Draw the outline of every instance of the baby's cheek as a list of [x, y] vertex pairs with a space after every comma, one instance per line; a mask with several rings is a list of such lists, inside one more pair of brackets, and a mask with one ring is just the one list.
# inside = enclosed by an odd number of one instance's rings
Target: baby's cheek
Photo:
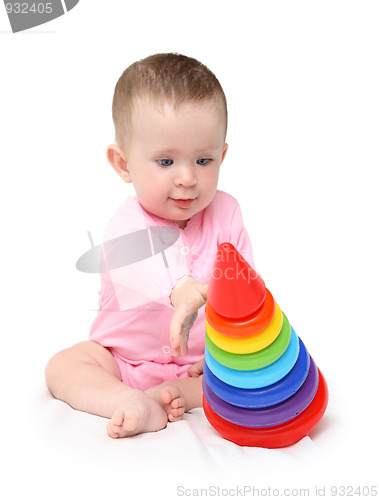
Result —
[[161, 204], [162, 206], [162, 201], [157, 190], [154, 190], [152, 186], [148, 186], [144, 191], [143, 193], [143, 197], [145, 202], [145, 207], [150, 211], [155, 214], [157, 209], [158, 211]]

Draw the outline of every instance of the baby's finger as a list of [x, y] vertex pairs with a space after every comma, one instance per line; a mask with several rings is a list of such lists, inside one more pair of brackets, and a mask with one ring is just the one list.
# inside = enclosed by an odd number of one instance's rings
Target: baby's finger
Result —
[[185, 355], [187, 352], [188, 348], [187, 344], [188, 344], [189, 333], [189, 329], [187, 328], [183, 328], [180, 337], [180, 351], [181, 355]]
[[170, 328], [170, 341], [172, 354], [175, 356], [179, 353], [180, 339], [180, 333], [178, 333], [178, 329], [175, 323], [172, 320]]
[[198, 377], [203, 374], [203, 364], [204, 360], [203, 359], [199, 361], [190, 366], [188, 370], [188, 373], [190, 377]]
[[170, 339], [172, 355], [176, 356], [180, 354], [181, 338], [181, 333], [183, 325], [183, 321], [179, 312], [175, 311], [170, 325]]
[[192, 327], [194, 323], [198, 316], [198, 311], [195, 312], [195, 313], [190, 316], [189, 317], [186, 322], [187, 323], [188, 323], [190, 329]]

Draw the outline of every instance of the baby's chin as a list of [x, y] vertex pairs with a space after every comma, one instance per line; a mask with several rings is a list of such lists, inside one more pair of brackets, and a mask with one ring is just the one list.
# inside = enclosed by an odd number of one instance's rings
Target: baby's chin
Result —
[[184, 203], [180, 207], [180, 202], [176, 203], [170, 198], [168, 198], [166, 203], [162, 206], [157, 206], [150, 203], [145, 203], [139, 200], [139, 202], [145, 210], [153, 215], [153, 216], [158, 217], [172, 223], [173, 222], [179, 225], [179, 227], [185, 227], [189, 219], [205, 208], [199, 202], [197, 198], [188, 206]]

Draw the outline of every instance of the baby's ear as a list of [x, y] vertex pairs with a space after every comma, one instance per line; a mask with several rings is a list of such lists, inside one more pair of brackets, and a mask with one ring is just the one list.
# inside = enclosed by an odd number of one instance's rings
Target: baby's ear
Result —
[[224, 159], [227, 151], [228, 149], [228, 145], [229, 144], [225, 143], [222, 154], [222, 161], [221, 159], [222, 163]]
[[108, 146], [106, 151], [106, 155], [109, 162], [118, 175], [126, 182], [128, 183], [132, 182], [129, 171], [125, 154], [122, 148], [114, 144]]

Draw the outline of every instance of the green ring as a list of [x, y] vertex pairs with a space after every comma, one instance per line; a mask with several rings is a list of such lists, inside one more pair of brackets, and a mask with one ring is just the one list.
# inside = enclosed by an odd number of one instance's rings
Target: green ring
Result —
[[205, 337], [205, 342], [208, 350], [212, 357], [221, 364], [232, 369], [241, 370], [243, 371], [259, 369], [269, 365], [276, 361], [285, 351], [287, 349], [291, 335], [291, 328], [288, 320], [283, 312], [283, 324], [280, 332], [276, 339], [268, 346], [260, 351], [244, 354], [239, 354], [231, 353], [221, 349], [212, 342], [206, 332]]

